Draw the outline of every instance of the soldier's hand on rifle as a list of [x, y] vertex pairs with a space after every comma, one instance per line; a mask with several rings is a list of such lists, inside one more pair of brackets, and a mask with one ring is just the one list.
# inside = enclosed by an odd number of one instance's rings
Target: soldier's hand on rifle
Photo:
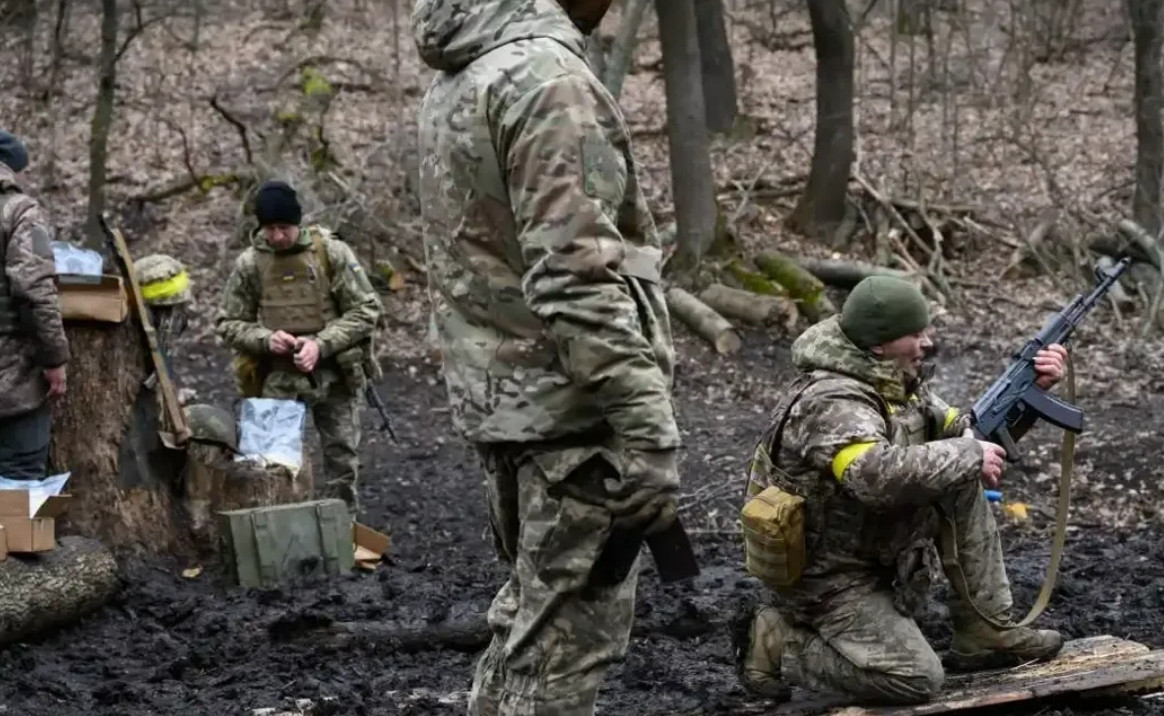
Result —
[[269, 348], [271, 353], [275, 355], [285, 355], [289, 354], [297, 348], [297, 339], [291, 334], [281, 330], [277, 330], [271, 335], [269, 341]]
[[1035, 381], [1036, 386], [1044, 390], [1048, 390], [1056, 385], [1064, 376], [1067, 357], [1067, 349], [1060, 344], [1053, 344], [1035, 353], [1034, 364], [1038, 376]]
[[67, 380], [66, 365], [44, 369], [44, 376], [48, 384], [48, 398], [57, 397], [66, 395]]
[[981, 480], [988, 487], [998, 487], [1005, 460], [1005, 451], [1000, 445], [984, 441], [978, 441], [983, 450], [983, 459], [981, 471]]
[[320, 353], [319, 345], [313, 339], [299, 338], [295, 344], [295, 349], [294, 364], [301, 371], [308, 374], [314, 370], [319, 359]]

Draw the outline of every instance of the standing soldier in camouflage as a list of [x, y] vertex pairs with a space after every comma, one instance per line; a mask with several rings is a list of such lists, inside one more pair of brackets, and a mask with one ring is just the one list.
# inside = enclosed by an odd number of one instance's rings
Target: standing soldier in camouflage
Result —
[[[1009, 623], [1012, 601], [998, 530], [981, 485], [997, 486], [1005, 456], [1000, 446], [973, 438], [969, 415], [952, 408], [931, 392], [923, 359], [932, 346], [927, 302], [914, 284], [895, 278], [873, 277], [859, 283], [846, 300], [841, 315], [811, 326], [792, 346], [793, 361], [800, 375], [786, 391], [754, 453], [743, 517], [749, 570], [771, 586], [774, 606], [763, 606], [737, 623], [734, 632], [741, 679], [747, 689], [782, 701], [790, 697], [789, 684], [813, 690], [841, 692], [867, 702], [908, 703], [928, 701], [939, 691], [944, 679], [943, 665], [915, 623], [937, 571], [936, 542], [953, 536], [971, 598], [988, 618]], [[1063, 645], [1058, 632], [1022, 627], [999, 631], [978, 617], [973, 605], [954, 595], [949, 606], [955, 632], [945, 666], [960, 671], [1005, 667], [1053, 657]], [[1064, 375], [1065, 349], [1055, 344], [1037, 354], [1040, 388], [1051, 389]], [[751, 539], [754, 530], [785, 535], [788, 548]], [[1025, 419], [1014, 433], [1016, 439], [1031, 426]], [[800, 508], [804, 522], [788, 519]], [[939, 528], [948, 517], [954, 531]]]
[[66, 365], [71, 355], [63, 326], [54, 279], [56, 273], [49, 222], [39, 203], [23, 191], [15, 176], [29, 164], [25, 145], [7, 132], [0, 131], [0, 238], [3, 242], [3, 269], [0, 273], [0, 477], [15, 479], [40, 479], [45, 476], [51, 432], [51, 413], [48, 399], [63, 396], [66, 391]]
[[674, 521], [679, 438], [670, 394], [674, 359], [668, 312], [659, 286], [661, 254], [620, 109], [584, 60], [584, 39], [606, 13], [610, 0], [419, 0], [411, 23], [421, 58], [437, 71], [420, 109], [420, 193], [431, 298], [455, 426], [476, 447], [485, 468], [489, 513], [495, 546], [511, 571], [488, 611], [494, 639], [476, 667], [469, 714], [590, 715], [607, 668], [625, 654], [633, 617], [638, 561], [623, 570], [594, 567], [613, 529], [660, 531]]
[[250, 246], [240, 254], [228, 279], [216, 325], [217, 333], [234, 352], [234, 371], [239, 390], [242, 396], [300, 400], [309, 407], [322, 443], [325, 480], [320, 496], [343, 498], [354, 515], [359, 511], [357, 488], [362, 394], [368, 380], [376, 381], [382, 376], [372, 348], [373, 333], [383, 315], [383, 304], [350, 247], [325, 228], [315, 225], [301, 226], [302, 211], [294, 190], [286, 182], [268, 181], [258, 189], [253, 208], [260, 227]]

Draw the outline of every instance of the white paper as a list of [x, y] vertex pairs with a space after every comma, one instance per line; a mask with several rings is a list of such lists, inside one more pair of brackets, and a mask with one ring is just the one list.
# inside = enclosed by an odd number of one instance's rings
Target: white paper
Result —
[[42, 480], [17, 480], [0, 477], [0, 489], [17, 490], [27, 490], [29, 494], [29, 512], [28, 517], [32, 518], [49, 497], [59, 495], [72, 472], [66, 472], [51, 477], [47, 477]]

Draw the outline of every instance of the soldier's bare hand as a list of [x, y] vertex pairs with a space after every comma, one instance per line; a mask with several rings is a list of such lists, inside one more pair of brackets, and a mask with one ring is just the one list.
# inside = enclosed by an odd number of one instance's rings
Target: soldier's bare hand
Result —
[[296, 349], [296, 337], [282, 330], [278, 330], [271, 335], [269, 341], [269, 348], [271, 353], [277, 355], [285, 355], [289, 354]]
[[67, 374], [65, 365], [61, 365], [53, 368], [48, 368], [44, 370], [44, 374], [45, 378], [48, 383], [48, 392], [47, 394], [49, 398], [65, 396], [67, 388]]
[[320, 349], [318, 344], [314, 340], [301, 338], [296, 341], [295, 348], [294, 364], [302, 372], [309, 373], [314, 370], [318, 362], [320, 355]]
[[1064, 376], [1067, 357], [1067, 349], [1060, 344], [1053, 344], [1037, 352], [1034, 359], [1035, 370], [1038, 375], [1035, 381], [1036, 385], [1044, 390], [1048, 390], [1056, 385]]
[[998, 486], [1004, 465], [1005, 457], [1005, 451], [1000, 445], [984, 441], [978, 441], [983, 450], [983, 460], [981, 472], [981, 480], [988, 487], [994, 488]]

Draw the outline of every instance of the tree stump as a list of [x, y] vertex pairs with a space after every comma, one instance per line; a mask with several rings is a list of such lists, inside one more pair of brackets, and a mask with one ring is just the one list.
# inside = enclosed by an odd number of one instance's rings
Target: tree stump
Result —
[[186, 498], [191, 520], [191, 530], [198, 549], [202, 554], [218, 555], [221, 542], [217, 512], [305, 501], [313, 498], [313, 483], [310, 459], [305, 458], [301, 468], [293, 477], [286, 468], [277, 466], [265, 467], [246, 461], [236, 461], [230, 451], [217, 445], [191, 442], [187, 449], [188, 457], [183, 474]]
[[72, 472], [65, 489], [74, 497], [67, 512], [58, 520], [58, 534], [78, 534], [98, 540], [114, 550], [129, 549], [145, 555], [168, 554], [184, 559], [203, 558], [217, 552], [217, 530], [211, 524], [217, 510], [296, 502], [311, 498], [311, 473], [307, 454], [299, 475], [292, 480], [285, 470], [235, 462], [220, 454], [221, 448], [190, 441], [184, 450], [167, 449], [158, 437], [159, 409], [157, 394], [142, 383], [153, 368], [139, 325], [132, 319], [120, 324], [67, 322], [66, 329], [73, 357], [69, 367], [68, 394], [53, 406], [53, 434], [50, 446], [50, 473]]
[[45, 631], [63, 626], [101, 607], [121, 588], [120, 578], [114, 556], [97, 541], [75, 536], [58, 538], [57, 549], [33, 554], [11, 554], [0, 563], [0, 647]]
[[156, 435], [158, 409], [154, 392], [142, 386], [149, 372], [150, 362], [138, 324], [132, 319], [119, 324], [79, 322], [65, 324], [71, 352], [67, 395], [53, 405], [53, 430], [49, 458], [50, 474], [67, 471], [72, 473], [65, 489], [75, 497], [59, 522], [58, 530], [97, 539], [112, 548], [131, 548], [147, 553], [181, 552], [189, 548], [175, 485], [185, 454], [163, 447]]

